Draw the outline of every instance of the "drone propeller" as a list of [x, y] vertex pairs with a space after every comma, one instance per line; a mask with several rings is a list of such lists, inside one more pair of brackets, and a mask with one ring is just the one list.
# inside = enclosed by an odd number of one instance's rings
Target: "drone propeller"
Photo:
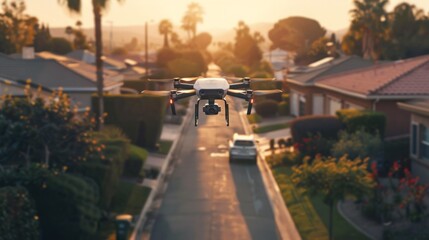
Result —
[[282, 90], [276, 89], [272, 90], [255, 90], [254, 89], [253, 94], [258, 96], [265, 95], [280, 93], [282, 93]]
[[251, 77], [250, 82], [270, 82], [275, 80], [275, 78], [252, 78]]
[[148, 79], [149, 82], [153, 82], [168, 83], [173, 82], [177, 79], [181, 82], [192, 82], [198, 79], [198, 77], [187, 77], [185, 78], [176, 78], [160, 79]]
[[154, 90], [144, 90], [139, 93], [144, 94], [157, 95], [164, 96], [170, 94], [170, 91]]

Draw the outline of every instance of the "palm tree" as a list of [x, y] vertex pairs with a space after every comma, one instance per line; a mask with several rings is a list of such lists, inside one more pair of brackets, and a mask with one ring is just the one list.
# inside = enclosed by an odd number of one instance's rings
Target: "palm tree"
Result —
[[377, 58], [376, 53], [376, 46], [380, 43], [384, 36], [386, 32], [386, 27], [385, 22], [387, 19], [387, 14], [385, 10], [385, 7], [389, 0], [352, 0], [355, 8], [350, 11], [352, 15], [352, 24], [351, 29], [355, 30], [361, 35], [362, 41], [362, 52], [365, 59], [371, 59]]
[[186, 31], [188, 32], [188, 38], [191, 32], [192, 33], [192, 37], [195, 37], [196, 33], [196, 27], [198, 23], [202, 23], [203, 21], [202, 14], [203, 16], [203, 10], [201, 6], [197, 3], [192, 3], [188, 5], [188, 9], [185, 15], [182, 19], [182, 28]]
[[[102, 48], [102, 32], [101, 13], [103, 9], [105, 9], [108, 4], [109, 0], [92, 0], [93, 12], [94, 16], [96, 55], [96, 70], [97, 84], [98, 106], [98, 111], [96, 111], [96, 126], [99, 131], [102, 126], [102, 116], [104, 111], [103, 92], [104, 83], [103, 76]], [[58, 0], [60, 4], [65, 6], [73, 12], [80, 13], [81, 11], [82, 0]], [[124, 0], [116, 0], [120, 2]]]
[[169, 47], [168, 36], [168, 35], [172, 33], [172, 28], [173, 28], [172, 24], [169, 20], [165, 19], [164, 19], [160, 22], [159, 27], [159, 33], [162, 35], [164, 35], [164, 48], [168, 48]]

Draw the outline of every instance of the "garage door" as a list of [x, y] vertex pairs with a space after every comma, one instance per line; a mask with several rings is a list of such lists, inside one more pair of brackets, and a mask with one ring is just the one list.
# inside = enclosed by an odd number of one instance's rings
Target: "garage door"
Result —
[[337, 101], [339, 100], [330, 99], [329, 102], [329, 114], [332, 115], [336, 115], [336, 111], [340, 110], [341, 108], [341, 102]]

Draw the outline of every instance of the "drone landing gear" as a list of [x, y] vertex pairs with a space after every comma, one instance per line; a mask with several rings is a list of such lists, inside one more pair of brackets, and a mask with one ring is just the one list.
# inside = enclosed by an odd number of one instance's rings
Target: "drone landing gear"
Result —
[[195, 105], [195, 126], [198, 126], [199, 110], [199, 104], [200, 100], [199, 97]]
[[227, 126], [229, 126], [229, 107], [227, 102], [226, 99], [223, 99], [223, 100], [225, 104], [225, 118]]

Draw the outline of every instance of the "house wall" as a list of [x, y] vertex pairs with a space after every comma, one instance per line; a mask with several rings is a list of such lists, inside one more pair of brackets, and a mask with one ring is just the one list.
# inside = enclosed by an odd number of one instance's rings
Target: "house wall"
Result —
[[375, 110], [381, 112], [385, 113], [387, 118], [386, 129], [386, 138], [391, 138], [398, 137], [406, 135], [409, 135], [411, 113], [407, 111], [400, 109], [397, 104], [398, 101], [392, 100], [388, 101], [384, 100], [376, 103]]
[[[419, 177], [423, 183], [429, 183], [429, 161], [412, 155], [410, 154], [411, 160], [412, 158], [411, 165], [411, 170], [414, 176], [419, 176]], [[411, 117], [411, 121], [418, 124], [422, 124], [428, 127], [429, 127], [429, 117], [418, 114], [413, 113]], [[418, 137], [417, 144], [417, 153], [421, 152], [420, 151], [420, 140]]]
[[[299, 116], [307, 115], [311, 115], [313, 112], [313, 103], [312, 94], [319, 92], [318, 88], [311, 86], [301, 86], [296, 84], [290, 83], [288, 83], [288, 87], [289, 87], [291, 92], [295, 92], [301, 94], [299, 95], [305, 98], [304, 110], [302, 114]], [[292, 102], [292, 99], [290, 99], [290, 102]]]

